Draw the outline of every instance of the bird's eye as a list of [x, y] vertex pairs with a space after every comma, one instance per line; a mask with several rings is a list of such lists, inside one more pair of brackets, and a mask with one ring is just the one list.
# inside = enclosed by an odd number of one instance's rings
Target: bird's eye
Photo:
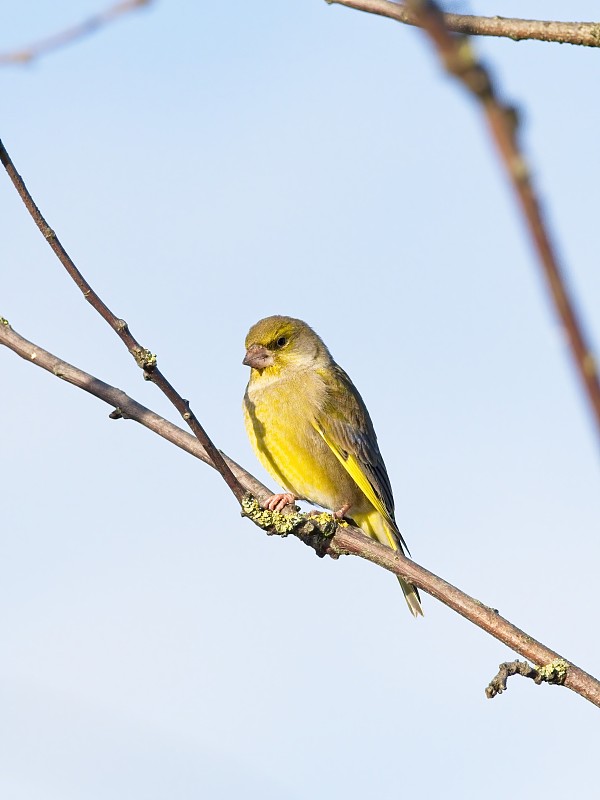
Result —
[[286, 345], [288, 341], [287, 337], [283, 336], [281, 336], [276, 340], [276, 344], [277, 348], [282, 348]]

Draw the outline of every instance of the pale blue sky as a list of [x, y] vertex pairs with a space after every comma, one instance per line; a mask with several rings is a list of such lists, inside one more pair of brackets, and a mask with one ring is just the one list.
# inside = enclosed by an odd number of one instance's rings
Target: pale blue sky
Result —
[[[418, 31], [315, 0], [212, 4], [164, 1], [27, 68], [3, 69], [1, 136], [49, 222], [92, 284], [149, 349], [221, 447], [267, 482], [244, 436], [240, 405], [247, 375], [242, 363], [244, 334], [254, 321], [270, 313], [292, 313], [313, 325], [358, 386], [372, 414], [395, 492], [398, 521], [416, 560], [475, 596], [589, 671], [600, 674], [597, 583], [600, 507], [597, 440], [520, 219], [474, 104], [444, 75]], [[483, 688], [510, 651], [427, 597], [424, 620], [412, 621], [393, 577], [359, 560], [322, 561], [295, 540], [267, 538], [240, 518], [228, 491], [213, 471], [131, 423], [113, 422], [99, 402], [2, 351], [0, 598], [0, 796], [17, 800], [249, 798], [479, 798], [596, 797], [599, 711], [570, 692], [514, 679], [506, 695], [489, 702]], [[595, 342], [600, 342], [598, 50], [490, 40], [477, 42], [506, 93], [523, 111], [523, 137], [577, 300]], [[144, 382], [124, 348], [66, 277], [4, 176], [0, 181], [0, 311], [18, 332], [177, 420], [155, 387]], [[0, 48], [12, 48], [70, 24], [102, 5], [92, 2], [22, 2], [6, 12]], [[564, 3], [470, 2], [475, 13], [565, 16]], [[597, 3], [568, 3], [573, 18], [592, 19]]]

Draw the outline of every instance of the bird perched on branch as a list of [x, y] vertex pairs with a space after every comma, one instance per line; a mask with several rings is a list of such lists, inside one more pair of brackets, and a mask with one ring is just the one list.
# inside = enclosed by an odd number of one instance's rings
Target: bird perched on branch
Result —
[[[406, 546], [395, 522], [392, 490], [371, 420], [363, 400], [346, 373], [333, 359], [323, 341], [305, 322], [285, 316], [271, 316], [256, 322], [246, 337], [246, 353], [243, 363], [252, 368], [244, 400], [245, 424], [252, 446], [265, 468], [286, 491], [272, 496], [265, 505], [272, 510], [279, 510], [298, 499], [304, 499], [333, 511], [339, 519], [347, 516], [355, 521], [367, 535], [397, 551], [404, 552]], [[423, 614], [416, 587], [399, 577], [408, 606], [415, 617]]]

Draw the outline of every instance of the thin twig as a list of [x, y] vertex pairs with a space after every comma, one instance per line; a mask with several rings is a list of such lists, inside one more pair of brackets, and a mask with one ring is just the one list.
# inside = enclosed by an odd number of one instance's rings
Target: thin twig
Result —
[[[536, 249], [540, 266], [557, 314], [567, 335], [574, 364], [592, 409], [598, 434], [600, 435], [600, 385], [596, 362], [577, 312], [542, 213], [529, 166], [517, 139], [518, 117], [514, 108], [501, 101], [488, 70], [477, 58], [466, 37], [453, 34], [448, 29], [445, 16], [434, 0], [406, 0], [405, 6], [432, 41], [446, 70], [460, 81], [469, 92], [479, 101], [506, 172], [519, 201], [525, 222]], [[380, 13], [371, 8], [374, 0], [357, 0], [351, 4], [341, 0], [335, 0], [358, 9]]]
[[508, 678], [517, 674], [532, 679], [537, 686], [544, 682], [556, 685], [563, 685], [565, 679], [568, 672], [568, 664], [561, 659], [554, 660], [548, 664], [538, 667], [530, 665], [527, 661], [523, 662], [518, 660], [511, 662], [500, 663], [498, 672], [485, 690], [486, 696], [490, 699], [506, 691]]
[[[516, 41], [525, 40], [536, 40], [546, 42], [564, 43], [592, 47], [600, 47], [600, 22], [571, 22], [535, 20], [515, 18], [506, 18], [498, 16], [490, 17], [445, 13], [444, 18], [447, 29], [456, 33], [509, 38]], [[408, 7], [409, 3], [403, 4], [386, 0], [325, 0], [329, 4], [339, 4], [358, 10], [390, 18], [405, 24], [422, 27], [418, 15]]]
[[216, 469], [221, 475], [239, 502], [244, 494], [244, 489], [239, 483], [204, 429], [193, 413], [187, 400], [182, 398], [157, 367], [157, 357], [149, 350], [141, 346], [130, 331], [126, 322], [116, 317], [93, 289], [78, 269], [60, 242], [55, 232], [50, 228], [27, 189], [21, 177], [16, 170], [2, 142], [0, 140], [0, 160], [5, 167], [16, 189], [37, 226], [65, 269], [81, 291], [84, 297], [105, 320], [117, 334], [126, 346], [138, 365], [144, 372], [144, 377], [152, 382], [163, 392], [178, 411], [201, 443]]
[[75, 25], [26, 47], [8, 53], [0, 54], [0, 65], [27, 64], [49, 52], [71, 44], [96, 32], [101, 28], [130, 12], [149, 6], [152, 0], [124, 0], [102, 11]]
[[[544, 664], [550, 682], [550, 668], [560, 663], [560, 682], [600, 708], [600, 681], [569, 662], [500, 616], [497, 611], [484, 605], [419, 565], [364, 535], [360, 529], [343, 525], [320, 528], [311, 517], [301, 514], [282, 515], [260, 509], [260, 502], [272, 494], [251, 475], [225, 455], [224, 457], [240, 482], [259, 502], [245, 498], [242, 503], [245, 514], [268, 533], [293, 534], [310, 546], [321, 556], [328, 555], [334, 558], [347, 554], [358, 556], [402, 577], [437, 599], [524, 657], [537, 664]], [[117, 409], [115, 416], [134, 420], [212, 466], [211, 461], [196, 439], [184, 431], [133, 400], [123, 392], [63, 361], [17, 334], [4, 319], [0, 318], [0, 342], [27, 361], [92, 394]], [[543, 672], [542, 668], [536, 668], [539, 673]]]

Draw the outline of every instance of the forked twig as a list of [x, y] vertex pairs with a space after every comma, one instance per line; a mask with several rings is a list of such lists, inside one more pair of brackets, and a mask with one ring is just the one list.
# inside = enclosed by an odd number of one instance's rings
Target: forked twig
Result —
[[141, 346], [131, 332], [126, 322], [116, 317], [113, 313], [92, 288], [73, 262], [53, 230], [49, 226], [32, 198], [0, 139], [0, 159], [27, 209], [44, 237], [67, 272], [81, 291], [84, 297], [112, 328], [127, 347], [137, 364], [144, 372], [144, 377], [154, 383], [166, 396], [182, 416], [202, 445], [213, 465], [221, 475], [239, 502], [246, 493], [192, 411], [188, 401], [183, 399], [158, 368], [156, 356], [149, 350]]
[[[214, 468], [214, 465], [198, 438], [157, 414], [132, 398], [123, 391], [109, 384], [61, 359], [17, 333], [4, 318], [0, 317], [0, 343], [14, 352], [27, 362], [44, 370], [58, 378], [94, 396], [109, 405], [113, 410], [109, 416], [113, 419], [129, 419], [134, 421]], [[243, 492], [250, 492], [261, 500], [266, 499], [272, 495], [266, 487], [234, 461], [226, 456], [221, 454], [243, 488]]]

